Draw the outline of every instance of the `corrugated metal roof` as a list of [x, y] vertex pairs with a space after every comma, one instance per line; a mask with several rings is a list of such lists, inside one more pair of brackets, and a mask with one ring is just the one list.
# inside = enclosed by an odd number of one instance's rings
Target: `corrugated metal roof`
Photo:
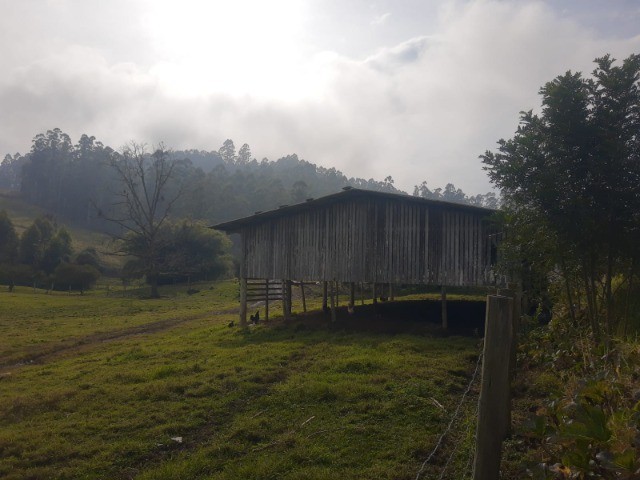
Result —
[[260, 212], [250, 216], [211, 226], [210, 228], [232, 233], [237, 232], [244, 227], [281, 217], [295, 214], [331, 204], [344, 202], [355, 199], [367, 198], [374, 199], [389, 199], [412, 203], [418, 203], [451, 210], [483, 212], [488, 215], [497, 210], [483, 207], [428, 199], [408, 195], [359, 189], [346, 186], [343, 191], [315, 199], [309, 199], [305, 202], [292, 205], [284, 205], [276, 209], [264, 212]]

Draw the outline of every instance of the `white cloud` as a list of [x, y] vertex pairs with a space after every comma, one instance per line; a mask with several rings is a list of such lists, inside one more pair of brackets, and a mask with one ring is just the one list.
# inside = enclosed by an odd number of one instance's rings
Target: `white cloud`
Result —
[[385, 24], [391, 15], [391, 13], [390, 12], [386, 12], [374, 18], [370, 23], [373, 26], [377, 26]]
[[[239, 144], [250, 143], [255, 156], [275, 159], [292, 152], [312, 162], [337, 167], [350, 176], [382, 178], [392, 174], [398, 186], [407, 190], [426, 179], [433, 188], [451, 181], [468, 193], [486, 192], [490, 186], [477, 157], [502, 137], [510, 137], [517, 125], [519, 111], [539, 106], [538, 87], [568, 69], [592, 71], [592, 59], [609, 51], [619, 60], [640, 49], [640, 37], [618, 38], [595, 33], [540, 2], [505, 2], [494, 0], [443, 3], [435, 28], [395, 45], [384, 45], [361, 59], [322, 49], [322, 45], [301, 44], [273, 64], [267, 58], [287, 37], [277, 37], [269, 50], [255, 46], [260, 58], [251, 57], [251, 42], [240, 43], [245, 56], [239, 59], [215, 54], [197, 61], [208, 49], [202, 45], [185, 57], [176, 58], [178, 50], [161, 53], [157, 43], [144, 44], [147, 34], [136, 31], [141, 22], [125, 27], [122, 34], [127, 42], [96, 33], [87, 38], [86, 16], [71, 22], [58, 9], [49, 16], [67, 28], [65, 35], [48, 40], [56, 29], [41, 21], [46, 37], [40, 37], [37, 28], [23, 33], [24, 41], [17, 41], [18, 27], [7, 27], [0, 41], [13, 35], [10, 47], [0, 56], [6, 67], [0, 82], [0, 153], [28, 150], [33, 135], [58, 126], [76, 139], [85, 132], [116, 148], [131, 139], [152, 143], [162, 141], [175, 148], [217, 149], [227, 137]], [[233, 89], [217, 78], [227, 72], [215, 70], [225, 57], [243, 67]], [[8, 16], [13, 23], [34, 12], [23, 6], [21, 12]], [[116, 21], [119, 11], [109, 11], [102, 17], [107, 23]], [[299, 11], [301, 22], [309, 20]]]

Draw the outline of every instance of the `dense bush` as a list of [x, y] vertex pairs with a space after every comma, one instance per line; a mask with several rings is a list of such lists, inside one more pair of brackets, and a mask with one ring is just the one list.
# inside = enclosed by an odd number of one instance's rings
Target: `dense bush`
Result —
[[78, 290], [82, 292], [92, 287], [100, 276], [100, 272], [94, 267], [90, 265], [81, 265], [64, 262], [62, 262], [57, 267], [54, 273], [53, 278], [54, 289], [59, 290]]

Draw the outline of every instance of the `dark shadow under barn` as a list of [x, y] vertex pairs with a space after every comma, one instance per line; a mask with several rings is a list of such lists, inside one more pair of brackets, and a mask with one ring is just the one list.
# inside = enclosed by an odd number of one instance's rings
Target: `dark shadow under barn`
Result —
[[480, 336], [484, 335], [485, 307], [485, 301], [461, 300], [448, 300], [447, 304], [449, 320], [449, 327], [447, 331], [443, 331], [441, 327], [441, 302], [437, 300], [405, 300], [357, 306], [351, 315], [346, 306], [336, 308], [336, 321], [332, 323], [330, 313], [319, 310], [293, 315], [290, 323], [298, 328], [323, 328], [335, 330], [376, 332], [398, 334], [404, 333], [417, 334], [428, 333], [432, 335], [459, 335]]

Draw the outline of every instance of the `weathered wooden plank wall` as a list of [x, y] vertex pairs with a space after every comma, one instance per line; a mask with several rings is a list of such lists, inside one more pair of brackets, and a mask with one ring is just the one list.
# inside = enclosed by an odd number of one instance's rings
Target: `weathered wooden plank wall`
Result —
[[240, 233], [245, 241], [245, 275], [250, 278], [293, 279], [306, 281], [333, 280], [345, 282], [364, 282], [451, 285], [485, 285], [491, 283], [491, 240], [485, 212], [398, 200], [397, 199], [356, 198], [282, 216], [263, 223], [256, 223], [243, 227]]

